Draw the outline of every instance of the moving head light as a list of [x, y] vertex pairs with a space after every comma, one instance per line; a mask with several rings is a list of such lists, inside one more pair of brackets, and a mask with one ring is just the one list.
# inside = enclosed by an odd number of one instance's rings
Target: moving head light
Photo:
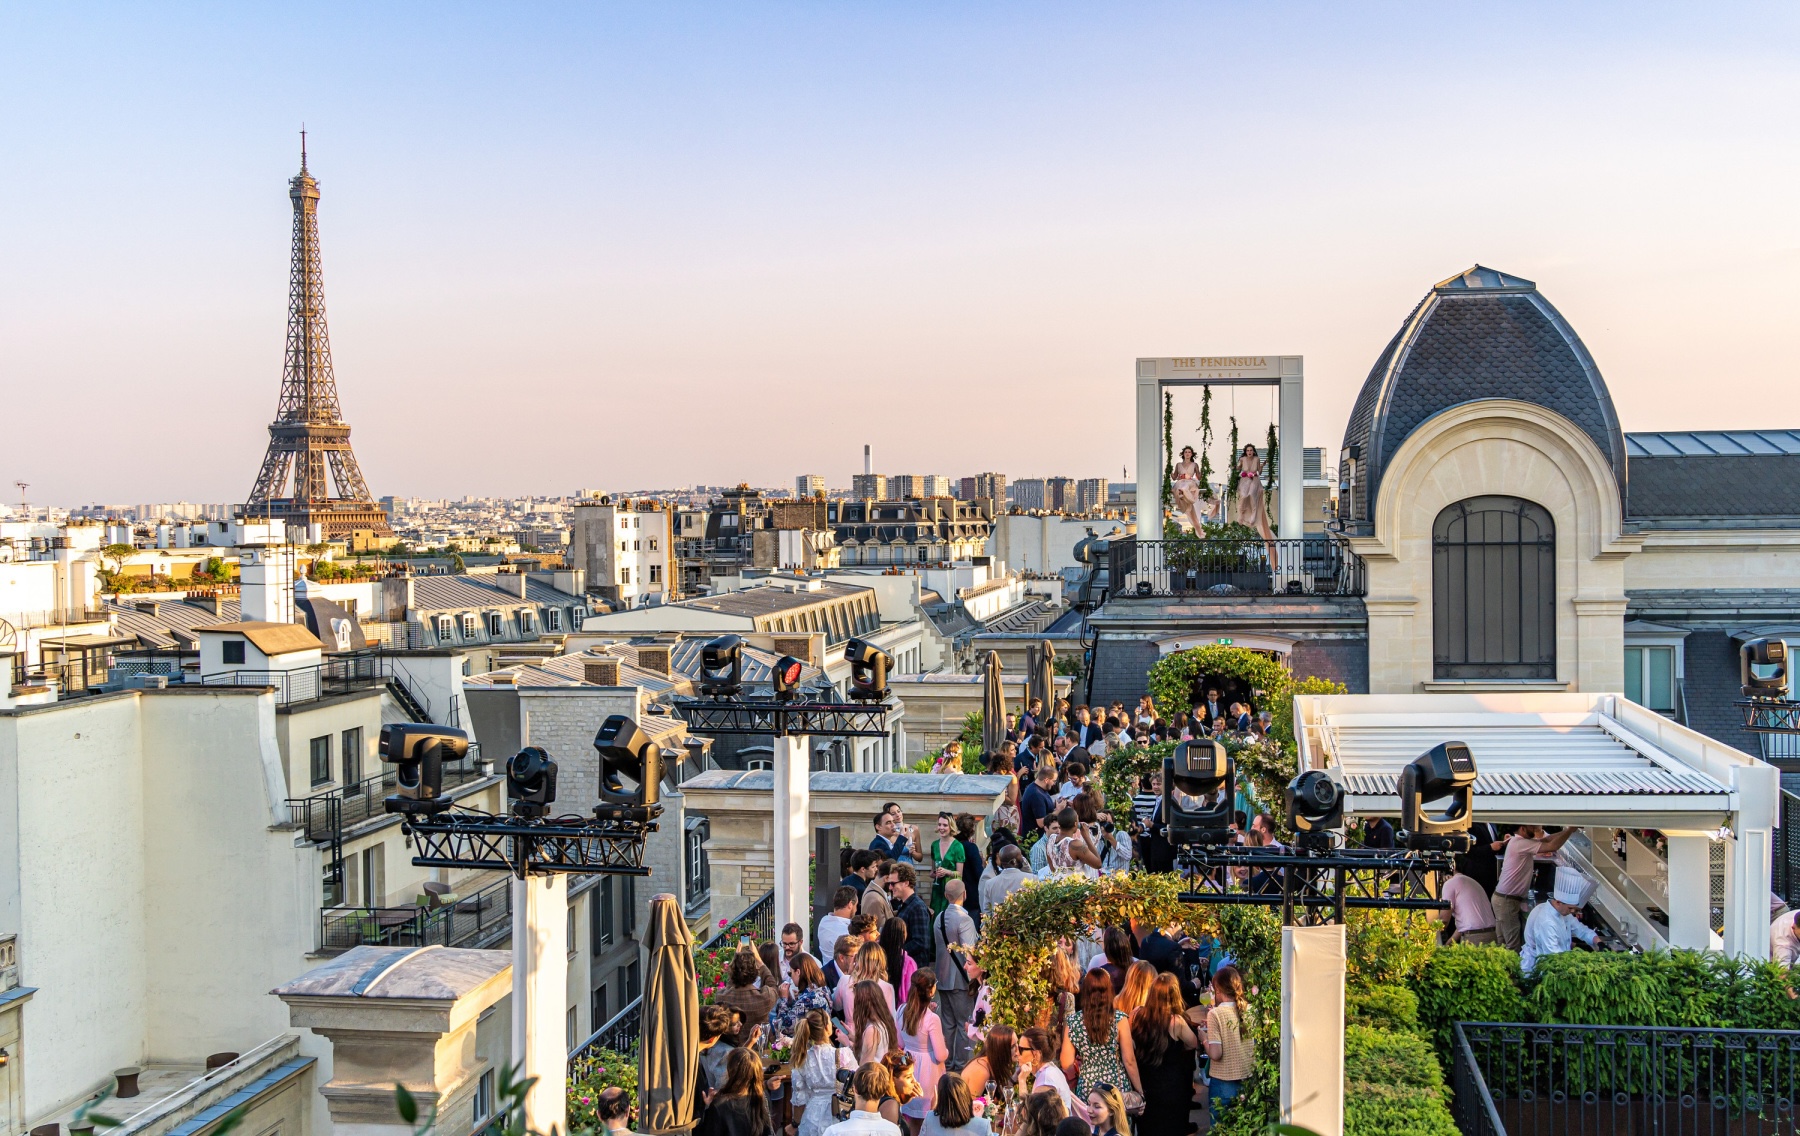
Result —
[[[1403, 769], [1399, 781], [1402, 830], [1396, 835], [1408, 850], [1445, 850], [1458, 853], [1469, 851], [1473, 843], [1469, 833], [1473, 818], [1472, 799], [1477, 773], [1475, 762], [1468, 746], [1460, 742], [1445, 742], [1416, 758]], [[1426, 803], [1446, 799], [1449, 807], [1438, 813], [1426, 813]]]
[[384, 808], [387, 813], [434, 814], [450, 809], [452, 802], [443, 798], [443, 762], [462, 760], [468, 754], [469, 740], [464, 730], [425, 723], [395, 723], [382, 726], [378, 749], [382, 760], [396, 765], [397, 793], [386, 798]]
[[1233, 762], [1222, 744], [1212, 740], [1196, 739], [1179, 744], [1173, 755], [1164, 759], [1163, 815], [1166, 821], [1166, 837], [1171, 845], [1222, 845], [1230, 841], [1235, 799], [1235, 776]]
[[532, 746], [521, 750], [507, 762], [506, 771], [508, 793], [514, 814], [523, 817], [543, 817], [556, 798], [557, 764], [543, 748]]
[[1758, 638], [1746, 641], [1740, 645], [1740, 675], [1743, 696], [1750, 698], [1781, 699], [1788, 697], [1789, 685], [1788, 659], [1785, 641], [1780, 639]]
[[803, 662], [792, 656], [784, 656], [774, 664], [771, 681], [772, 691], [775, 700], [782, 702], [791, 701], [798, 695], [804, 668]]
[[702, 693], [711, 698], [731, 698], [739, 695], [742, 688], [742, 654], [743, 642], [740, 636], [733, 634], [713, 639], [702, 647], [700, 663], [701, 671], [699, 683]]
[[598, 797], [601, 803], [594, 807], [596, 819], [616, 819], [644, 823], [661, 814], [662, 808], [658, 803], [661, 773], [661, 747], [655, 740], [641, 730], [632, 718], [624, 715], [612, 715], [605, 720], [594, 739], [599, 769]]
[[844, 657], [851, 665], [849, 698], [861, 701], [883, 702], [888, 698], [887, 674], [892, 664], [892, 658], [880, 649], [860, 639], [854, 638], [848, 641]]
[[1330, 851], [1334, 834], [1344, 828], [1344, 793], [1341, 786], [1323, 770], [1311, 770], [1300, 774], [1287, 785], [1285, 795], [1288, 825], [1297, 833], [1297, 846], [1310, 851]]

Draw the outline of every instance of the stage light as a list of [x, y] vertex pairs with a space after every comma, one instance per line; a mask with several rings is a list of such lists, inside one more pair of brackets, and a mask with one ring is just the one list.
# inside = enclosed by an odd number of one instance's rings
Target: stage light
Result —
[[1740, 677], [1744, 696], [1751, 698], [1788, 698], [1789, 676], [1786, 643], [1780, 639], [1758, 638], [1746, 641], [1740, 645]]
[[[1403, 769], [1399, 781], [1401, 828], [1398, 838], [1409, 850], [1444, 850], [1465, 853], [1473, 845], [1469, 832], [1473, 819], [1472, 796], [1477, 774], [1475, 762], [1468, 746], [1460, 742], [1446, 742], [1438, 745], [1416, 758]], [[1425, 812], [1426, 803], [1446, 799], [1450, 802], [1442, 812], [1432, 813]]]
[[542, 748], [533, 746], [522, 749], [507, 762], [506, 771], [508, 794], [515, 815], [529, 817], [543, 817], [556, 798], [557, 763]]
[[702, 694], [717, 699], [737, 697], [742, 690], [742, 639], [735, 634], [719, 637], [708, 642], [702, 647], [700, 683]]
[[596, 818], [647, 821], [660, 813], [661, 749], [659, 743], [639, 728], [633, 719], [624, 715], [611, 715], [604, 721], [594, 740], [599, 766], [598, 796], [601, 802], [594, 810]]
[[791, 656], [784, 656], [774, 664], [771, 682], [773, 695], [776, 700], [784, 702], [793, 700], [798, 694], [804, 666], [802, 661]]
[[396, 764], [397, 793], [385, 799], [385, 810], [390, 813], [425, 814], [439, 813], [451, 807], [451, 802], [443, 798], [443, 762], [462, 760], [468, 754], [469, 740], [464, 730], [425, 723], [396, 723], [382, 726], [377, 749], [383, 761]]
[[1235, 799], [1235, 774], [1232, 760], [1222, 744], [1211, 740], [1196, 739], [1179, 744], [1173, 755], [1164, 759], [1164, 809], [1167, 839], [1171, 845], [1221, 845], [1230, 841]]
[[1299, 846], [1304, 849], [1325, 851], [1332, 847], [1333, 833], [1344, 828], [1344, 794], [1340, 785], [1322, 770], [1310, 770], [1294, 778], [1285, 789], [1288, 824], [1297, 834]]
[[851, 669], [849, 697], [856, 700], [882, 702], [888, 697], [887, 675], [892, 662], [891, 657], [880, 649], [860, 639], [853, 638], [848, 641], [844, 657], [850, 663]]

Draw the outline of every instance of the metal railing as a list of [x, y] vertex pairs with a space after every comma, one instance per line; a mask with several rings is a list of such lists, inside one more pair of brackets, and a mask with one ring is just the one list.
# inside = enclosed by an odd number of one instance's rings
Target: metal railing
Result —
[[1112, 596], [1258, 595], [1363, 595], [1366, 591], [1366, 574], [1362, 560], [1336, 539], [1322, 536], [1264, 542], [1256, 539], [1186, 539], [1167, 541], [1113, 540], [1107, 553]]
[[[396, 772], [390, 769], [380, 774], [345, 785], [324, 789], [305, 798], [288, 798], [291, 822], [302, 828], [308, 839], [316, 843], [326, 843], [345, 828], [383, 813], [385, 797], [397, 787]], [[443, 764], [443, 788], [449, 790], [491, 775], [479, 769], [479, 747], [472, 743], [469, 755], [463, 760]]]
[[359, 945], [480, 947], [511, 933], [511, 877], [497, 881], [442, 907], [366, 907], [325, 909], [321, 911], [320, 951], [343, 951]]
[[[569, 1077], [584, 1073], [599, 1051], [627, 1052], [636, 1045], [640, 1036], [642, 999], [635, 998], [571, 1052], [569, 1060]], [[774, 894], [771, 889], [697, 948], [703, 950], [719, 949], [746, 935], [760, 942], [774, 941]]]
[[1471, 1136], [1559, 1136], [1566, 1133], [1652, 1133], [1676, 1135], [1794, 1136], [1800, 1092], [1800, 1031], [1499, 1023], [1459, 1023], [1455, 1026], [1454, 1111], [1460, 1131]]
[[199, 681], [205, 685], [271, 687], [275, 689], [279, 706], [316, 700], [332, 695], [384, 685], [395, 689], [395, 697], [412, 713], [415, 709], [428, 713], [428, 709], [407, 686], [389, 658], [371, 652], [328, 656], [320, 664], [286, 670], [235, 669], [202, 676]]

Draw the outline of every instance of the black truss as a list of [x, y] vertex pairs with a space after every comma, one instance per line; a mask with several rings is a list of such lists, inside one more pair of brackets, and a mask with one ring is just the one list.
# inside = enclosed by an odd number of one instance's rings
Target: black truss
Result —
[[523, 879], [528, 874], [561, 873], [573, 874], [650, 875], [643, 862], [646, 833], [657, 830], [657, 824], [570, 817], [535, 820], [462, 811], [408, 816], [401, 829], [417, 843], [416, 866], [508, 871]]
[[1762, 733], [1800, 733], [1800, 701], [1780, 699], [1748, 699], [1737, 701], [1736, 705], [1742, 710], [1745, 730]]
[[1328, 852], [1279, 851], [1233, 845], [1184, 847], [1177, 855], [1176, 867], [1188, 884], [1182, 901], [1197, 904], [1248, 904], [1282, 908], [1285, 925], [1312, 925], [1342, 922], [1350, 909], [1447, 909], [1448, 903], [1436, 897], [1428, 877], [1435, 873], [1447, 876], [1455, 869], [1453, 855], [1440, 851], [1396, 851], [1377, 849], [1339, 849]]
[[690, 733], [708, 736], [737, 735], [812, 736], [887, 736], [888, 703], [781, 702], [770, 699], [677, 699], [674, 712], [684, 720]]

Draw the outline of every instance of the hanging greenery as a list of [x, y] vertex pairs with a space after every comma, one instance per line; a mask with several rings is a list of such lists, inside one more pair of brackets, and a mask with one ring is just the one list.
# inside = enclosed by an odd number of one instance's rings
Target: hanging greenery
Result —
[[1163, 759], [1173, 753], [1177, 743], [1169, 740], [1144, 746], [1128, 745], [1110, 749], [1102, 761], [1100, 779], [1103, 799], [1115, 818], [1128, 815], [1132, 807], [1131, 797], [1136, 792], [1139, 779], [1162, 767]]
[[1172, 408], [1172, 392], [1165, 391], [1165, 402], [1163, 420], [1163, 451], [1165, 455], [1165, 468], [1163, 472], [1161, 491], [1161, 505], [1165, 515], [1171, 510], [1173, 505], [1172, 472], [1175, 459], [1172, 444], [1173, 413]]
[[1230, 465], [1227, 480], [1226, 500], [1235, 501], [1238, 496], [1241, 477], [1239, 467], [1240, 453], [1241, 449], [1238, 424], [1234, 414], [1230, 418]]
[[1199, 431], [1201, 435], [1199, 473], [1202, 497], [1209, 500], [1213, 497], [1211, 481], [1213, 471], [1210, 459], [1210, 449], [1213, 439], [1211, 412], [1212, 395], [1210, 385], [1205, 385], [1203, 389], [1202, 410]]
[[1271, 489], [1277, 488], [1278, 454], [1278, 438], [1276, 424], [1271, 422], [1268, 428], [1263, 465], [1267, 487]]
[[[1251, 692], [1253, 710], [1274, 709], [1291, 692], [1293, 677], [1284, 665], [1268, 655], [1244, 648], [1222, 645], [1208, 645], [1165, 655], [1152, 666], [1147, 675], [1147, 686], [1159, 716], [1172, 719], [1175, 714], [1193, 709], [1195, 683], [1202, 675], [1240, 679]], [[1289, 736], [1277, 740], [1291, 743], [1291, 727]]]

